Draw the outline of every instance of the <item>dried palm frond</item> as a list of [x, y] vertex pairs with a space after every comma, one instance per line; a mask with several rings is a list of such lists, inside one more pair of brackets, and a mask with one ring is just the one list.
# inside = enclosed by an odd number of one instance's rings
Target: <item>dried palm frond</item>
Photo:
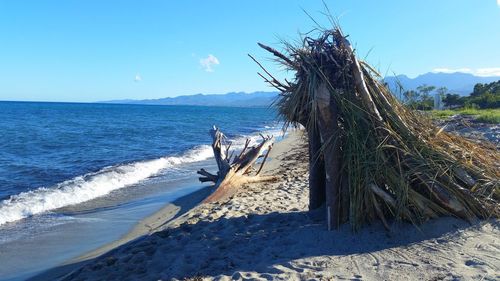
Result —
[[299, 123], [305, 126], [307, 131], [319, 130], [322, 147], [314, 159], [324, 159], [326, 166], [326, 201], [329, 217], [328, 224], [335, 226], [348, 220], [355, 230], [368, 221], [379, 218], [386, 226], [388, 217], [420, 223], [427, 219], [443, 215], [452, 215], [469, 220], [499, 215], [500, 181], [500, 154], [495, 147], [487, 143], [479, 144], [440, 130], [425, 116], [409, 109], [399, 102], [381, 81], [380, 75], [366, 63], [358, 60], [353, 49], [339, 28], [324, 30], [315, 38], [305, 37], [299, 47], [286, 43], [284, 53], [259, 43], [287, 68], [296, 72], [293, 82], [280, 82], [265, 70], [267, 76], [261, 75], [270, 84], [280, 91], [280, 97], [276, 103], [279, 113], [286, 122], [286, 126]]

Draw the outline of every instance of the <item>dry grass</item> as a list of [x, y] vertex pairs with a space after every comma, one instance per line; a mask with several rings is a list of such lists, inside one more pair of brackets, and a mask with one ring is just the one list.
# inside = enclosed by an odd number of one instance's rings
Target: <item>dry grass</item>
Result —
[[368, 64], [358, 61], [346, 38], [339, 28], [321, 31], [316, 38], [307, 37], [297, 46], [285, 43], [285, 54], [265, 46], [282, 64], [295, 73], [295, 80], [280, 82], [266, 71], [269, 76], [266, 81], [281, 91], [280, 99], [275, 103], [287, 125], [299, 123], [310, 129], [319, 124], [316, 94], [319, 88], [325, 85], [339, 112], [337, 122], [340, 129], [335, 139], [323, 140], [324, 149], [336, 142], [340, 143], [341, 154], [340, 180], [346, 182], [347, 191], [340, 196], [341, 213], [347, 219], [339, 218], [342, 222], [348, 220], [355, 230], [367, 222], [378, 219], [385, 221], [385, 217], [408, 220], [416, 224], [428, 219], [442, 215], [453, 215], [468, 220], [498, 216], [500, 192], [500, 156], [496, 148], [471, 142], [461, 137], [449, 134], [434, 126], [429, 118], [402, 105], [380, 81], [380, 76]]

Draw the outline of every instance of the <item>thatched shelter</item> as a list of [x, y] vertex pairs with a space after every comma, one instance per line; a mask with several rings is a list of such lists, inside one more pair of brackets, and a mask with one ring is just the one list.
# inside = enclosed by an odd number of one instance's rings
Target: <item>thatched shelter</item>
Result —
[[479, 144], [449, 133], [433, 125], [430, 119], [415, 111], [408, 109], [396, 99], [382, 82], [379, 74], [366, 63], [357, 59], [354, 50], [339, 28], [320, 32], [317, 38], [305, 37], [299, 46], [285, 44], [285, 51], [281, 52], [262, 44], [258, 44], [273, 54], [276, 60], [295, 73], [294, 80], [281, 82], [264, 69], [265, 75], [259, 73], [265, 80], [281, 92], [277, 105], [280, 114], [288, 124], [301, 124], [307, 129], [310, 157], [310, 210], [326, 204], [328, 228], [336, 228], [342, 223], [349, 222], [355, 230], [367, 222], [380, 220], [389, 228], [388, 218], [402, 219], [417, 224], [436, 216], [450, 215], [469, 220], [499, 215], [500, 181], [500, 155], [494, 146], [486, 143]]

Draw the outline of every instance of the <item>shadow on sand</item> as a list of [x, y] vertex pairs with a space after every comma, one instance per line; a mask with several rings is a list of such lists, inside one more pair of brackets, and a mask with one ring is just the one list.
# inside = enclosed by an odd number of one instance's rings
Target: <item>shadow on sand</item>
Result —
[[[118, 249], [125, 245], [132, 244], [136, 241], [140, 241], [142, 239], [147, 239], [147, 235], [136, 238], [136, 237], [129, 238], [130, 232], [119, 240], [95, 250], [65, 264], [40, 273], [26, 280], [34, 281], [37, 280], [57, 280], [63, 277], [69, 273], [93, 261], [97, 260], [99, 255], [108, 252], [110, 247]], [[178, 208], [175, 212], [168, 216], [162, 225], [174, 220], [187, 212], [197, 205], [212, 192], [212, 187], [206, 187], [181, 197], [166, 205], [171, 209]], [[157, 215], [164, 210], [160, 210], [159, 212], [152, 215], [151, 217], [159, 216]], [[160, 224], [157, 228], [161, 228]], [[147, 222], [139, 222], [141, 223], [148, 223]]]
[[176, 278], [181, 279], [192, 276], [216, 276], [221, 274], [231, 276], [236, 271], [252, 271], [272, 273], [279, 273], [276, 264], [292, 269], [290, 261], [302, 258], [327, 255], [338, 256], [369, 253], [400, 246], [409, 245], [425, 240], [436, 238], [438, 242], [454, 235], [458, 235], [458, 230], [473, 226], [455, 218], [442, 218], [427, 222], [418, 229], [412, 225], [404, 223], [393, 223], [391, 233], [386, 232], [381, 224], [368, 225], [357, 233], [353, 233], [348, 225], [342, 226], [339, 230], [330, 232], [324, 228], [323, 210], [312, 212], [274, 213], [227, 218], [223, 216], [212, 220], [197, 220], [196, 215], [177, 227], [164, 230], [135, 240], [109, 252], [101, 257], [76, 264], [71, 264], [52, 270], [52, 275], [42, 274], [31, 280], [49, 280], [64, 275], [71, 270], [78, 269], [63, 280], [82, 280], [86, 277], [104, 279], [108, 280], [125, 277], [142, 280], [154, 280]]

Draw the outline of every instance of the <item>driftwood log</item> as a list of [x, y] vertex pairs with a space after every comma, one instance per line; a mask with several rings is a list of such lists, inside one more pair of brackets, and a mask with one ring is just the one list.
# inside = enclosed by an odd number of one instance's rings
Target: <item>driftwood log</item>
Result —
[[[214, 126], [210, 133], [213, 140], [212, 147], [218, 170], [217, 174], [213, 174], [201, 168], [197, 173], [201, 175], [199, 179], [202, 182], [214, 182], [214, 192], [204, 200], [204, 203], [220, 201], [235, 193], [238, 187], [246, 183], [251, 183], [276, 180], [276, 176], [265, 176], [259, 175], [272, 148], [274, 141], [273, 136], [265, 136], [261, 135], [262, 140], [258, 145], [250, 146], [250, 141], [248, 138], [242, 150], [238, 153], [234, 150], [230, 151], [231, 143], [227, 141], [226, 137], [219, 129]], [[254, 165], [259, 158], [263, 158], [258, 167], [254, 174]]]

